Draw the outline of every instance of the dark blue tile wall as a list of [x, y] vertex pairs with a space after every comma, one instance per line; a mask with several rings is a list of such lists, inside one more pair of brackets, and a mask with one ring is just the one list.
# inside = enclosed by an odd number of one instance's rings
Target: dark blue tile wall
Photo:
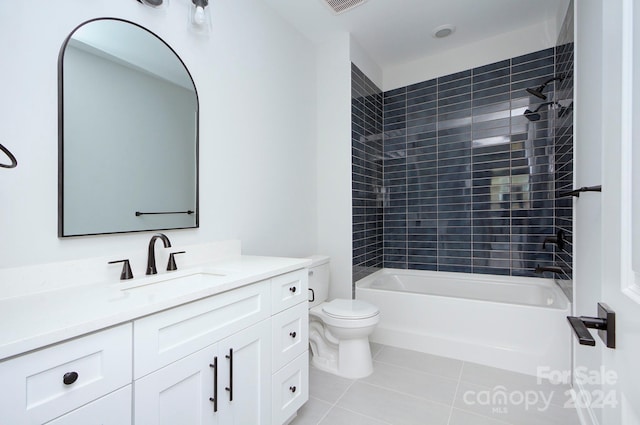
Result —
[[352, 237], [353, 251], [352, 259], [353, 269], [353, 282], [382, 267], [383, 257], [383, 206], [382, 202], [383, 186], [382, 152], [383, 148], [382, 131], [382, 91], [352, 63], [352, 193], [353, 233]]
[[[570, 210], [563, 210], [563, 202], [556, 199], [556, 179], [569, 177], [557, 173], [559, 164], [568, 171], [572, 163], [569, 115], [563, 115], [561, 131], [556, 118], [560, 109], [557, 105], [542, 105], [539, 121], [529, 121], [523, 114], [526, 108], [535, 109], [544, 101], [528, 94], [525, 88], [538, 86], [555, 75], [558, 56], [552, 48], [386, 92], [382, 96], [384, 141], [382, 148], [383, 162], [383, 267], [532, 276], [536, 265], [553, 266], [563, 254], [541, 249], [544, 238], [556, 234], [556, 214], [561, 211], [561, 226], [570, 229]], [[547, 87], [549, 99], [553, 99], [555, 86]], [[562, 259], [570, 267], [571, 259], [563, 255]], [[554, 146], [561, 140], [561, 147]]]
[[[569, 14], [556, 47], [382, 93], [356, 66], [352, 64], [353, 277], [355, 281], [382, 267], [530, 276], [534, 276], [535, 265], [560, 266], [564, 272], [560, 279], [571, 279], [572, 261], [572, 203], [570, 198], [560, 198], [558, 194], [571, 188], [573, 177], [573, 44], [561, 38], [572, 33], [572, 20]], [[541, 105], [539, 121], [530, 121], [523, 114], [525, 109], [535, 109], [545, 102], [527, 93], [525, 88], [538, 86], [550, 78], [562, 74], [563, 80], [549, 84], [545, 92], [554, 105]], [[563, 251], [551, 245], [542, 250], [542, 241], [560, 230], [566, 234], [567, 244]]]

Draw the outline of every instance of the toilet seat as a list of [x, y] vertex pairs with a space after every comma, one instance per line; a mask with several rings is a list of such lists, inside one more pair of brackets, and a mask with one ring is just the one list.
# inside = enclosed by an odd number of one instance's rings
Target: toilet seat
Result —
[[367, 302], [359, 300], [336, 299], [327, 303], [323, 303], [322, 310], [327, 316], [338, 319], [348, 319], [355, 320], [373, 317], [379, 314], [379, 311], [377, 307]]

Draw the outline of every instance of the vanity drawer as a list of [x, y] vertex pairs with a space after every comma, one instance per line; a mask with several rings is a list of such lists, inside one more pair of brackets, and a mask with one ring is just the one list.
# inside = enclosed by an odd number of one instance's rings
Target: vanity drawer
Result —
[[270, 292], [270, 281], [263, 281], [187, 304], [134, 321], [134, 379], [138, 379], [173, 362], [189, 355], [219, 340], [270, 316], [268, 307]]
[[131, 401], [132, 393], [131, 384], [123, 388], [90, 403], [59, 418], [47, 423], [47, 425], [131, 425]]
[[297, 357], [308, 349], [308, 308], [307, 303], [301, 303], [272, 317], [272, 370], [276, 371]]
[[132, 333], [130, 324], [125, 324], [36, 351], [0, 363], [0, 375], [3, 379], [0, 401], [1, 422], [13, 425], [32, 424], [42, 424], [86, 404], [130, 383], [131, 374]]
[[293, 361], [273, 375], [272, 386], [272, 425], [278, 425], [283, 424], [288, 419], [308, 400], [309, 384], [308, 377], [309, 359], [307, 350]]
[[272, 278], [272, 314], [275, 314], [304, 301], [308, 301], [308, 268], [295, 271]]

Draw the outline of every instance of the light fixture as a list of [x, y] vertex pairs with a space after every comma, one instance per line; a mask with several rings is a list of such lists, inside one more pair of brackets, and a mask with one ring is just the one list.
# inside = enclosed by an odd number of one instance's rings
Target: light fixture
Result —
[[189, 9], [189, 20], [190, 26], [192, 30], [198, 33], [207, 34], [210, 30], [211, 24], [209, 12], [208, 8], [209, 0], [191, 0], [191, 5]]
[[154, 8], [164, 8], [168, 7], [169, 3], [169, 0], [137, 0], [138, 2], [148, 6], [150, 6]]
[[[185, 0], [189, 3], [188, 10], [188, 24], [190, 30], [196, 33], [203, 34], [208, 34], [211, 29], [211, 20], [209, 12], [209, 0]], [[168, 7], [169, 0], [135, 0], [140, 3], [156, 9], [163, 9]]]
[[447, 24], [436, 27], [432, 32], [432, 36], [435, 38], [444, 38], [449, 36], [455, 32], [456, 28], [456, 27], [450, 24]]

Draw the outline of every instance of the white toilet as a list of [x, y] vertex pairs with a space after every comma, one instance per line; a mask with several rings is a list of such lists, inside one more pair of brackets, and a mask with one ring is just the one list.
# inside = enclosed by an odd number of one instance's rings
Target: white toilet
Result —
[[372, 361], [368, 337], [372, 332], [379, 321], [379, 311], [377, 307], [365, 301], [346, 299], [337, 299], [327, 302], [329, 290], [329, 257], [316, 255], [308, 258], [313, 260], [309, 273], [309, 341], [312, 355], [311, 360], [312, 365], [322, 370], [344, 377], [353, 379], [366, 377], [373, 372]]

